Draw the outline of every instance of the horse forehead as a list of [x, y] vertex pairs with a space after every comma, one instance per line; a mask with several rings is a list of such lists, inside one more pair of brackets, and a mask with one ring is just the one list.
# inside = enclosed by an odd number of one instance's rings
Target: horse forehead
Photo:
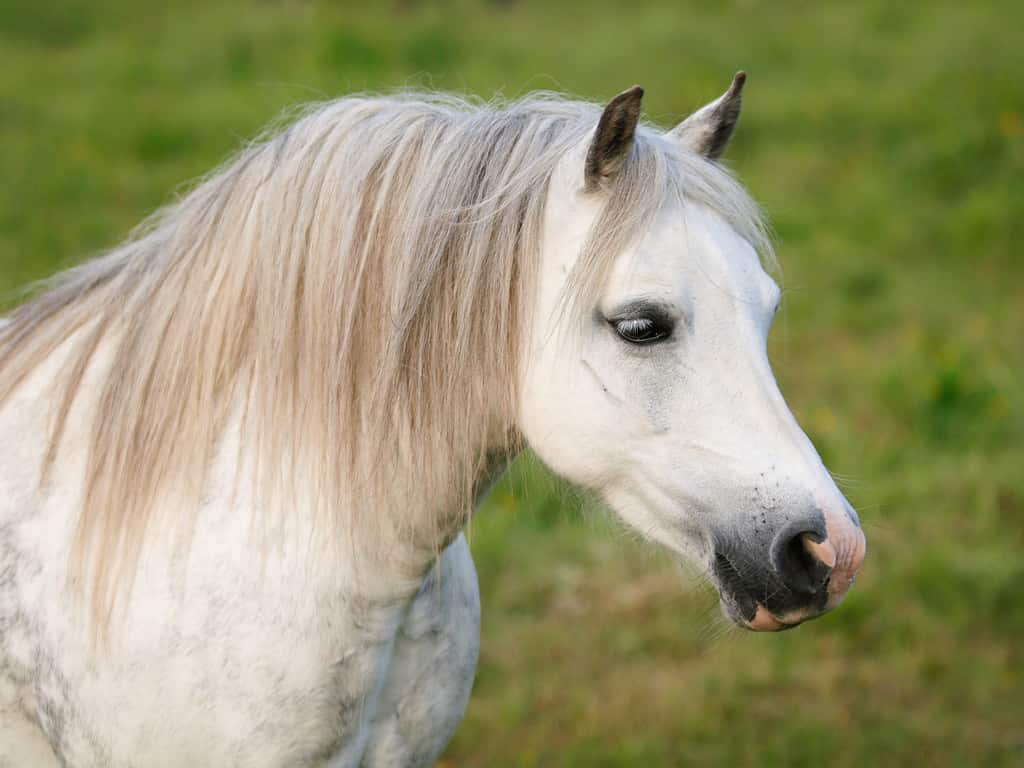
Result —
[[776, 283], [764, 272], [755, 249], [733, 229], [720, 214], [702, 204], [688, 203], [684, 207], [664, 210], [631, 257], [623, 260], [616, 271], [622, 283], [656, 285], [662, 289], [692, 296], [710, 291], [732, 299], [755, 304], [772, 303], [778, 294]]

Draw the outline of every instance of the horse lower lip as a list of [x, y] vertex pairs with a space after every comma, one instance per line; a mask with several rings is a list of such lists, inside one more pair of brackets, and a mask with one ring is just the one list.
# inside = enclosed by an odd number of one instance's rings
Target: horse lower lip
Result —
[[755, 631], [780, 631], [792, 628], [796, 626], [800, 623], [800, 619], [793, 621], [786, 621], [777, 617], [770, 612], [763, 606], [758, 603], [754, 617], [746, 622], [747, 627]]
[[758, 602], [753, 615], [748, 619], [735, 599], [723, 595], [720, 601], [724, 612], [731, 621], [742, 628], [756, 632], [777, 632], [792, 629], [817, 614], [803, 615], [788, 615], [781, 618], [774, 615]]

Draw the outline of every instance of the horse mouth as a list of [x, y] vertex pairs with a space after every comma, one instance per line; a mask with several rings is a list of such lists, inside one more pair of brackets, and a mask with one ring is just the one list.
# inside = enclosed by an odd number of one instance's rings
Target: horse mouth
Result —
[[792, 629], [806, 621], [821, 614], [812, 610], [800, 610], [790, 611], [782, 615], [777, 615], [760, 603], [748, 598], [743, 598], [720, 589], [720, 608], [725, 617], [738, 627], [755, 632], [777, 632]]

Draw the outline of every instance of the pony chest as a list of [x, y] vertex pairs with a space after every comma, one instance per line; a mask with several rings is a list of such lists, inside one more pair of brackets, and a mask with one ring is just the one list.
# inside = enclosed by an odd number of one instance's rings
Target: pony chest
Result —
[[[148, 765], [161, 765], [161, 755], [176, 755], [175, 764], [240, 764], [256, 766], [317, 765], [321, 764], [356, 765], [370, 734], [370, 716], [385, 682], [398, 622], [375, 626], [371, 632], [355, 629], [345, 621], [305, 623], [291, 626], [273, 621], [263, 625], [243, 619], [218, 639], [207, 637], [201, 646], [193, 636], [177, 654], [168, 646], [159, 654], [150, 649], [123, 657], [104, 677], [106, 713], [139, 712], [131, 727], [120, 714], [106, 722], [115, 752]], [[140, 662], [162, 657], [159, 668], [140, 676]]]

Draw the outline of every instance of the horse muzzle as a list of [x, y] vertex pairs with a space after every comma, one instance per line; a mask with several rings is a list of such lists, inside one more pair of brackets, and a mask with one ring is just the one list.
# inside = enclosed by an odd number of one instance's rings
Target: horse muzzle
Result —
[[755, 631], [778, 631], [791, 628], [831, 610], [840, 603], [859, 572], [866, 552], [866, 541], [853, 510], [848, 508], [838, 512], [816, 510], [808, 516], [791, 520], [777, 532], [767, 547], [755, 546], [750, 551], [740, 543], [716, 548], [713, 570], [718, 583], [723, 612], [739, 626]]

